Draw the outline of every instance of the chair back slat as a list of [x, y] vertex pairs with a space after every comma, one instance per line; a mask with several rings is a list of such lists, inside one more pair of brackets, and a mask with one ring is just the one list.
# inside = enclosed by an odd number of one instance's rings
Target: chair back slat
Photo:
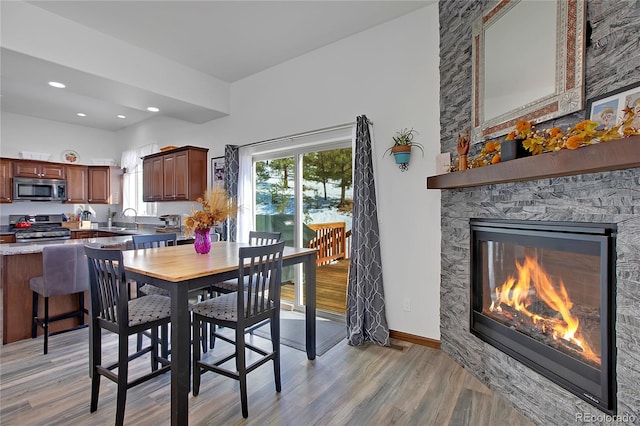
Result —
[[[260, 315], [273, 309], [279, 309], [281, 272], [282, 268], [282, 258], [285, 242], [283, 241], [275, 244], [247, 247], [240, 247], [239, 252], [239, 282], [245, 279], [246, 288], [238, 288], [238, 322]], [[246, 291], [246, 298], [241, 296]]]
[[281, 238], [281, 232], [252, 231], [250, 231], [249, 236], [249, 241], [250, 245], [254, 246], [276, 244]]
[[177, 233], [159, 233], [158, 234], [140, 235], [132, 235], [133, 245], [135, 249], [139, 249], [154, 248], [172, 245], [176, 245], [177, 241]]
[[90, 312], [92, 319], [98, 319], [112, 323], [116, 325], [122, 321], [126, 324], [128, 316], [126, 281], [122, 252], [118, 249], [101, 249], [89, 247], [85, 247], [89, 267], [91, 306]]

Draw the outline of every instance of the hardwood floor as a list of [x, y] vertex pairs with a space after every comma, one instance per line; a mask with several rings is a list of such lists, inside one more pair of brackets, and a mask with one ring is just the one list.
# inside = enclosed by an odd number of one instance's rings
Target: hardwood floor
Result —
[[[364, 347], [350, 347], [343, 341], [314, 361], [308, 361], [302, 352], [282, 345], [282, 393], [275, 393], [272, 368], [266, 364], [248, 376], [249, 419], [244, 420], [241, 415], [237, 381], [210, 373], [203, 375], [200, 396], [189, 398], [190, 425], [248, 424], [361, 425], [397, 424], [404, 425], [532, 425], [500, 396], [491, 391], [440, 351], [405, 342], [394, 341], [402, 350], [369, 345]], [[42, 337], [10, 344], [1, 347], [0, 380], [0, 425], [112, 425], [115, 417], [115, 384], [102, 378], [98, 411], [89, 413], [90, 383], [88, 372], [88, 329], [82, 329], [51, 337], [48, 356], [42, 354]], [[170, 376], [166, 374], [128, 391], [125, 425], [168, 425], [170, 408]], [[104, 357], [116, 357], [116, 340], [112, 334], [104, 334]], [[148, 357], [134, 361], [130, 370], [133, 377], [149, 366]], [[253, 335], [255, 344], [265, 346], [269, 342]], [[206, 355], [215, 357], [223, 347], [218, 346]], [[132, 338], [129, 343], [132, 349], [136, 340]]]
[[[346, 294], [348, 274], [349, 260], [343, 259], [327, 265], [318, 266], [316, 274], [316, 288], [317, 294], [316, 301], [318, 309], [342, 314], [346, 314]], [[294, 301], [294, 285], [282, 285], [282, 300], [289, 301]]]

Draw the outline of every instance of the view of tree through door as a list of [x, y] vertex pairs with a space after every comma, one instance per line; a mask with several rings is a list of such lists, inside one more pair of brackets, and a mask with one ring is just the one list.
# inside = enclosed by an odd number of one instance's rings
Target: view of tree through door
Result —
[[[317, 309], [340, 314], [345, 314], [349, 250], [352, 210], [352, 155], [350, 143], [346, 143], [344, 148], [321, 150], [300, 153], [292, 156], [264, 159], [255, 162], [255, 222], [257, 230], [282, 232], [282, 237], [288, 246], [313, 247], [319, 250], [317, 264]], [[304, 304], [304, 291], [301, 272], [292, 267], [283, 269], [282, 300], [300, 309]]]

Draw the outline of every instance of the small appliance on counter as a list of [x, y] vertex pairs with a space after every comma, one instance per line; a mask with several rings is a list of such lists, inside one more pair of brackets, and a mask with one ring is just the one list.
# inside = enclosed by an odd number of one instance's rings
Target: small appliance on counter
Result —
[[161, 226], [156, 228], [156, 232], [181, 232], [181, 219], [180, 215], [163, 215], [158, 218], [165, 223]]

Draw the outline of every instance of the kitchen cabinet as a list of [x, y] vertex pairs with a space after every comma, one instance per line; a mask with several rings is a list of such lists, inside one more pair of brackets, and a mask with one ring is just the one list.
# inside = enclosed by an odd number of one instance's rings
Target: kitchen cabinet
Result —
[[122, 200], [122, 171], [120, 168], [107, 166], [90, 166], [88, 169], [88, 195], [87, 200], [89, 203], [102, 204], [121, 204]]
[[157, 156], [150, 158], [145, 158], [143, 161], [143, 200], [146, 202], [162, 201], [163, 197], [163, 156]]
[[63, 164], [47, 162], [24, 160], [14, 160], [13, 175], [15, 177], [37, 178], [44, 179], [65, 179], [65, 167]]
[[203, 196], [207, 186], [207, 149], [190, 146], [186, 146], [169, 151], [153, 154], [144, 158], [143, 163], [143, 198], [144, 202], [161, 201], [194, 201], [199, 197]]
[[66, 166], [67, 194], [67, 202], [76, 203], [86, 203], [88, 199], [88, 179], [89, 167], [85, 166], [75, 166]]
[[73, 230], [71, 233], [71, 239], [75, 239], [96, 238], [98, 235], [98, 231], [92, 230]]
[[10, 160], [4, 159], [0, 159], [0, 203], [12, 203], [12, 164]]
[[0, 235], [0, 243], [4, 244], [11, 243], [15, 243], [15, 235], [11, 234], [8, 234], [4, 235]]

